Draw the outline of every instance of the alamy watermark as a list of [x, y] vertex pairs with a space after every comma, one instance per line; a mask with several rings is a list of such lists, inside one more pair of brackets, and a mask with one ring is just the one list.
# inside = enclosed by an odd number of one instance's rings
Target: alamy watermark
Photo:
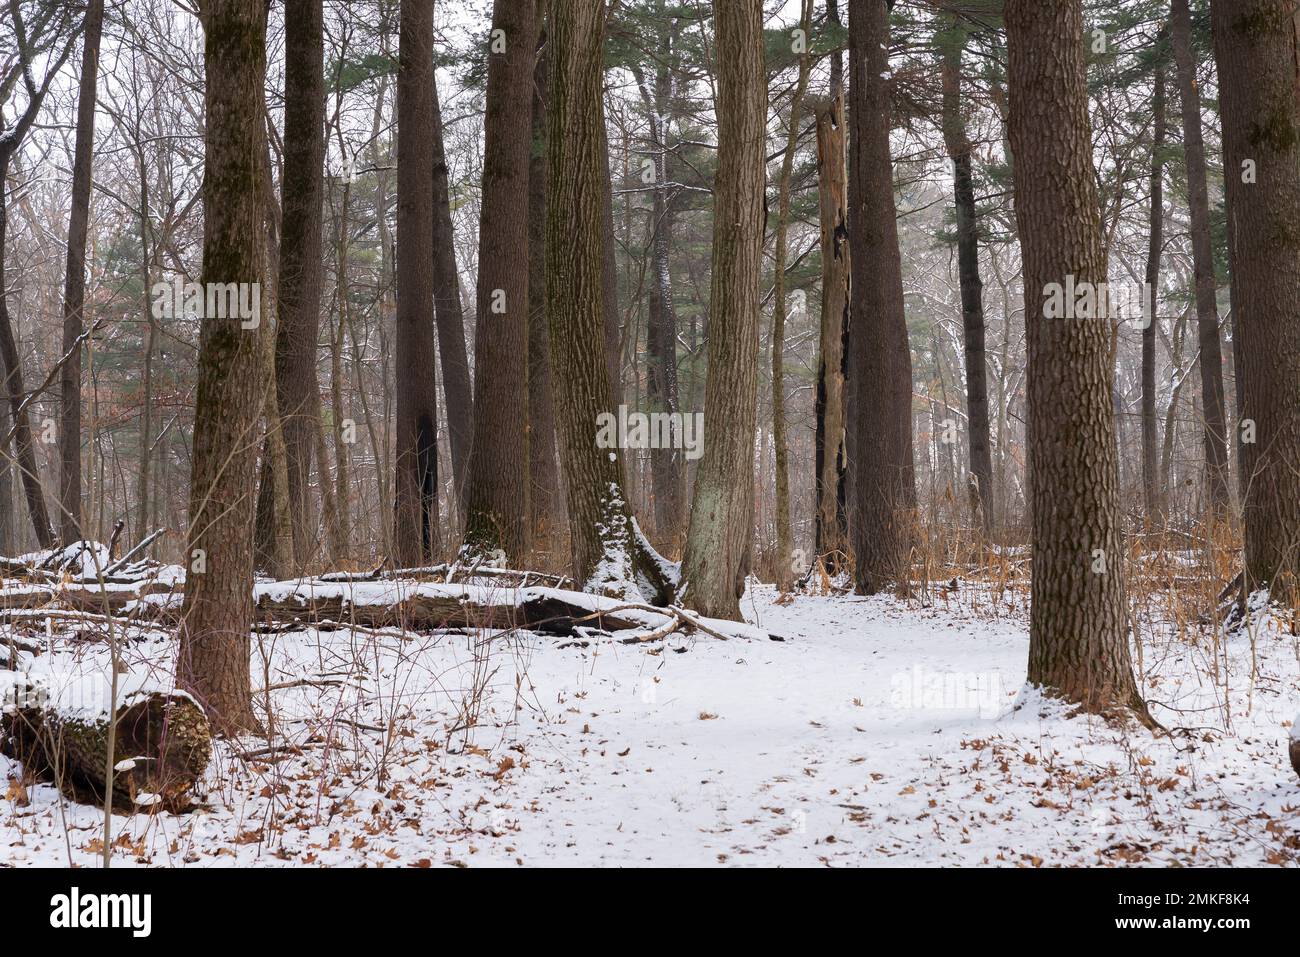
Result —
[[1154, 315], [1154, 295], [1149, 283], [1095, 283], [1077, 278], [1068, 273], [1064, 283], [1051, 282], [1045, 285], [1043, 292], [1043, 317], [1047, 319], [1065, 318], [1072, 319], [1101, 319], [1132, 320], [1139, 329], [1146, 329], [1151, 325]]
[[602, 449], [683, 449], [687, 460], [697, 460], [702, 454], [704, 413], [629, 412], [626, 405], [619, 405], [617, 413], [603, 412], [597, 416], [597, 446]]
[[890, 701], [894, 708], [904, 710], [976, 711], [981, 718], [994, 718], [999, 715], [1008, 694], [1000, 672], [938, 672], [928, 670], [917, 664], [908, 672], [900, 672], [892, 675]]
[[179, 276], [171, 282], [160, 281], [151, 287], [152, 309], [155, 318], [174, 318], [182, 316], [194, 319], [238, 319], [242, 329], [256, 329], [260, 324], [260, 283], [182, 282]]

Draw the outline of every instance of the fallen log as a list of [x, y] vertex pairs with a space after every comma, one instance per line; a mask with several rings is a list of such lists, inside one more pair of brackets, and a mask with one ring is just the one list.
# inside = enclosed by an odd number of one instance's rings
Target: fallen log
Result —
[[706, 619], [677, 606], [661, 607], [549, 587], [508, 588], [471, 584], [458, 585], [435, 582], [341, 582], [316, 579], [258, 585], [255, 589], [255, 614], [261, 626], [300, 624], [324, 627], [398, 628], [409, 631], [460, 629], [525, 629], [544, 635], [572, 637], [580, 630], [614, 632], [634, 630], [649, 633], [648, 641], [676, 631], [697, 632], [721, 639], [738, 637], [785, 640], [747, 624]]
[[156, 689], [139, 689], [122, 695], [114, 711], [76, 700], [84, 695], [66, 687], [53, 694], [39, 679], [13, 672], [0, 672], [0, 686], [4, 691], [0, 713], [0, 752], [20, 763], [28, 777], [52, 781], [70, 799], [79, 803], [103, 804], [109, 756], [110, 729], [114, 738], [112, 804], [121, 811], [150, 806], [176, 811], [190, 807], [193, 788], [207, 769], [212, 749], [211, 733], [203, 708], [187, 694]]
[[526, 570], [518, 570], [472, 563], [438, 564], [440, 565], [392, 569], [381, 567], [368, 572], [331, 572], [320, 575], [317, 580], [333, 583], [395, 581], [425, 581], [447, 583], [462, 583], [478, 580], [499, 582], [503, 585], [525, 587], [542, 585], [561, 588], [571, 585], [571, 579], [566, 576]]
[[627, 609], [605, 612], [590, 602], [566, 598], [565, 593], [552, 589], [524, 589], [505, 597], [482, 587], [424, 583], [405, 588], [396, 587], [377, 592], [353, 589], [342, 583], [328, 583], [323, 587], [319, 584], [281, 594], [272, 589], [257, 589], [256, 618], [267, 623], [299, 622], [305, 624], [336, 623], [374, 628], [395, 627], [416, 631], [457, 628], [482, 628], [500, 630], [523, 627], [543, 634], [570, 636], [579, 625], [609, 631], [654, 627], [671, 616], [661, 613], [628, 615]]
[[148, 594], [164, 594], [173, 591], [174, 585], [157, 581], [116, 588], [102, 588], [97, 585], [32, 585], [0, 590], [0, 609], [33, 609], [53, 606], [79, 611], [113, 615], [120, 613], [127, 605]]

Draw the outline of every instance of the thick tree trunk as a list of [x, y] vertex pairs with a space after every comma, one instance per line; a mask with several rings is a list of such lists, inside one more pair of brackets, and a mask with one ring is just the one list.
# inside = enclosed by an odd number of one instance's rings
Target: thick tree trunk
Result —
[[1187, 0], [1172, 0], [1170, 27], [1177, 67], [1190, 214], [1198, 337], [1208, 501], [1212, 515], [1222, 518], [1230, 502], [1222, 352], [1210, 231], [1206, 168], [1195, 60], [1192, 48], [1190, 14]]
[[[333, 504], [331, 509], [328, 498], [323, 498], [326, 513], [333, 518], [328, 524], [331, 554], [339, 561], [349, 553], [351, 517], [351, 479], [349, 444], [344, 437], [344, 422], [348, 417], [344, 402], [345, 376], [343, 365], [343, 346], [345, 331], [351, 328], [352, 316], [348, 291], [351, 183], [345, 179], [341, 184], [336, 221], [335, 244], [335, 270], [337, 317], [331, 328], [329, 356], [332, 433], [335, 463]], [[436, 520], [436, 471], [435, 467], [433, 511]], [[433, 389], [436, 396], [436, 375], [430, 375], [435, 381]], [[327, 477], [323, 468], [320, 473], [323, 481]]]
[[282, 225], [277, 288], [278, 310], [274, 358], [274, 368], [285, 456], [288, 500], [296, 560], [301, 566], [318, 548], [310, 490], [312, 453], [320, 400], [317, 368], [322, 272], [322, 219], [324, 147], [323, 0], [285, 0], [285, 108]]
[[1081, 0], [1009, 0], [1006, 8], [1011, 108], [1009, 130], [1015, 162], [1016, 215], [1024, 264], [1024, 288], [1028, 351], [1028, 434], [1032, 489], [1032, 602], [1028, 681], [1096, 713], [1125, 705], [1145, 712], [1137, 693], [1129, 653], [1112, 384], [1111, 320], [1104, 315], [1063, 318], [1045, 316], [1045, 300], [1055, 284], [1107, 282], [1106, 260], [1093, 171]]
[[962, 306], [969, 464], [969, 486], [971, 506], [985, 534], [991, 534], [995, 526], [992, 454], [985, 346], [985, 325], [982, 297], [983, 285], [979, 269], [979, 238], [972, 166], [973, 150], [965, 128], [965, 109], [961, 85], [961, 65], [965, 29], [959, 26], [960, 41], [954, 40], [945, 51], [942, 73], [943, 132], [947, 151], [953, 164], [959, 283]]
[[260, 405], [264, 436], [261, 447], [261, 462], [254, 530], [254, 568], [277, 578], [287, 577], [292, 571], [295, 560], [295, 545], [289, 496], [288, 459], [275, 369], [277, 334], [279, 324], [278, 293], [279, 288], [281, 212], [276, 203], [269, 142], [263, 152], [264, 195], [266, 199], [265, 219], [267, 260], [264, 271], [266, 279], [261, 292], [262, 320], [258, 327], [260, 346], [259, 358], [263, 389]]
[[490, 554], [500, 549], [512, 561], [523, 559], [529, 547], [528, 325], [529, 307], [527, 256], [531, 113], [520, 105], [531, 103], [536, 39], [535, 0], [495, 0], [489, 45], [478, 269], [474, 383], [474, 431], [469, 463], [465, 541], [469, 553]]
[[83, 34], [83, 51], [78, 100], [76, 137], [66, 262], [62, 349], [64, 354], [73, 353], [60, 370], [60, 426], [58, 440], [60, 464], [60, 524], [62, 540], [67, 543], [81, 539], [82, 504], [81, 499], [81, 355], [78, 343], [84, 327], [85, 271], [86, 236], [92, 183], [95, 107], [100, 43], [103, 17], [103, 0], [89, 0]]
[[1289, 0], [1243, 0], [1230, 4], [1218, 0], [1210, 7], [1224, 127], [1224, 162], [1237, 341], [1233, 344], [1240, 357], [1242, 435], [1252, 437], [1244, 471], [1245, 565], [1248, 587], [1270, 586], [1276, 599], [1293, 600], [1300, 596], [1300, 355], [1300, 145], [1300, 47], [1294, 3]]
[[616, 252], [617, 245], [613, 217], [613, 186], [603, 101], [602, 97], [598, 120], [603, 182], [602, 192], [601, 224], [603, 240], [602, 250], [603, 328], [603, 356], [611, 391], [610, 395], [617, 405], [622, 393], [620, 344], [621, 320], [619, 306]]
[[[818, 555], [825, 556], [848, 551], [848, 533], [845, 496], [846, 440], [846, 346], [849, 324], [850, 290], [850, 245], [847, 224], [847, 176], [843, 94], [839, 94], [818, 111], [817, 121], [822, 285], [818, 368], [815, 407], [815, 547]], [[838, 559], [828, 558], [828, 570], [836, 571], [840, 566]]]
[[549, 334], [545, 309], [546, 250], [545, 243], [547, 207], [546, 133], [549, 73], [546, 32], [542, 25], [546, 0], [540, 0], [538, 10], [539, 30], [538, 55], [535, 66], [532, 105], [532, 149], [529, 162], [528, 255], [529, 272], [528, 283], [529, 314], [528, 325], [528, 444], [530, 463], [530, 501], [532, 534], [539, 544], [547, 545], [558, 517], [560, 488], [556, 451], [554, 409], [551, 386]]
[[856, 503], [851, 524], [859, 592], [870, 594], [884, 589], [892, 582], [906, 588], [914, 533], [915, 488], [911, 426], [912, 366], [906, 325], [889, 140], [891, 109], [888, 51], [888, 14], [885, 0], [850, 0], [850, 97], [849, 224], [853, 248], [851, 293], [850, 376], [858, 396], [850, 423], [856, 434], [853, 468]]
[[[274, 331], [268, 329], [263, 334], [263, 357], [265, 392], [262, 406], [265, 437], [262, 446], [262, 461], [255, 523], [255, 568], [278, 579], [289, 577], [295, 569], [295, 557], [298, 553], [295, 547], [290, 496], [288, 457], [274, 371]], [[297, 557], [297, 568], [306, 563], [304, 557]], [[272, 309], [266, 309], [264, 315], [272, 315]]]
[[436, 392], [433, 297], [434, 174], [428, 158], [433, 137], [433, 0], [402, 0], [400, 7], [398, 80], [397, 85], [397, 212], [396, 419], [394, 557], [399, 564], [412, 566], [429, 563], [438, 545]]
[[[810, 64], [809, 48], [806, 43], [799, 57], [798, 79], [791, 100], [787, 137], [778, 186], [778, 208], [774, 249], [773, 330], [771, 344], [772, 405], [777, 539], [776, 573], [778, 587], [784, 591], [790, 587], [794, 561], [790, 522], [789, 459], [786, 431], [784, 360], [787, 311], [786, 292], [787, 242], [794, 159], [797, 148], [803, 98], [807, 87]], [[805, 38], [811, 38], [812, 0], [804, 0], [801, 23]]]
[[759, 279], [764, 231], [766, 92], [760, 6], [715, 0], [716, 46], [719, 133], [712, 260], [704, 448], [698, 469], [683, 564], [684, 602], [709, 617], [740, 619], [739, 601], [747, 572], [753, 529], [752, 524], [758, 357]]
[[[193, 444], [186, 582], [178, 663], [179, 681], [199, 699], [219, 733], [248, 731], [257, 725], [252, 712], [249, 668], [255, 463], [263, 381], [258, 328], [243, 328], [239, 319], [204, 317], [201, 328]], [[265, 262], [264, 102], [266, 7], [260, 0], [212, 0], [204, 7], [207, 128], [205, 142], [203, 283], [246, 283], [261, 287]]]
[[602, 113], [604, 0], [553, 0], [550, 31], [552, 60], [548, 133], [548, 186], [546, 311], [549, 325], [554, 394], [571, 537], [573, 579], [585, 590], [634, 596], [639, 592], [662, 602], [671, 597], [667, 581], [631, 517], [617, 452], [600, 445], [596, 425], [613, 406], [612, 383], [606, 363], [605, 283], [602, 244], [607, 165]]
[[[651, 257], [648, 302], [646, 400], [650, 412], [670, 415], [670, 440], [662, 447], [649, 450], [653, 496], [654, 532], [660, 542], [675, 547], [685, 520], [685, 462], [674, 418], [681, 411], [677, 364], [677, 321], [669, 257], [673, 246], [674, 196], [670, 183], [667, 135], [673, 100], [673, 79], [670, 70], [678, 28], [675, 17], [671, 23], [659, 25], [659, 45], [653, 84], [647, 83], [639, 69], [635, 74], [648, 120], [654, 180], [650, 213]], [[661, 1], [653, 11], [661, 19], [665, 14]]]
[[1165, 69], [1163, 63], [1155, 68], [1154, 80], [1152, 154], [1149, 184], [1149, 239], [1145, 278], [1151, 313], [1143, 318], [1147, 323], [1142, 332], [1142, 383], [1141, 416], [1143, 482], [1147, 523], [1158, 525], [1164, 522], [1164, 503], [1158, 456], [1159, 440], [1157, 425], [1156, 336], [1158, 325], [1158, 299], [1160, 262], [1163, 243], [1163, 151], [1166, 129], [1165, 104]]
[[463, 511], [464, 496], [473, 431], [473, 401], [450, 203], [449, 171], [446, 159], [440, 106], [435, 82], [433, 93], [433, 130], [432, 141], [434, 212], [433, 264], [438, 350], [442, 373], [453, 477], [458, 511]]

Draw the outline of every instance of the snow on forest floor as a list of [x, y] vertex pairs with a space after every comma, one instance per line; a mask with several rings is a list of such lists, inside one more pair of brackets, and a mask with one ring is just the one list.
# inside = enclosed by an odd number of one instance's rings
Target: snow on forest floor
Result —
[[[1279, 629], [1223, 641], [1148, 640], [1140, 661], [1157, 720], [1179, 731], [1167, 738], [1067, 714], [1061, 705], [1022, 692], [1028, 641], [1023, 601], [936, 597], [931, 608], [890, 598], [800, 596], [780, 604], [772, 587], [755, 586], [744, 602], [747, 617], [786, 641], [679, 636], [635, 646], [600, 637], [587, 644], [528, 634], [416, 634], [312, 630], [254, 636], [253, 685], [271, 690], [277, 740], [302, 752], [267, 754], [265, 738], [221, 743], [214, 756], [203, 806], [190, 814], [114, 815], [116, 863], [171, 866], [276, 865], [465, 866], [496, 865], [1296, 865], [1300, 860], [1300, 785], [1284, 754], [1290, 721], [1300, 706], [1300, 639]], [[12, 781], [0, 805], [0, 865], [96, 865], [101, 850], [102, 811], [64, 803], [52, 787], [14, 785], [15, 765], [0, 757], [0, 785]], [[171, 673], [172, 641], [159, 631], [125, 649], [132, 672]], [[37, 661], [81, 659], [82, 667], [104, 667], [102, 644], [83, 644]]]

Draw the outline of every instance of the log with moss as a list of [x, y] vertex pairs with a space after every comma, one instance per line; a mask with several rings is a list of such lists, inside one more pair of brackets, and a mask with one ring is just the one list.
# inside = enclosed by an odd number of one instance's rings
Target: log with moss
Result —
[[206, 770], [212, 751], [211, 733], [203, 708], [186, 693], [139, 687], [121, 694], [114, 709], [95, 704], [84, 680], [75, 688], [52, 690], [36, 678], [12, 671], [0, 673], [3, 706], [0, 710], [0, 752], [20, 763], [27, 777], [54, 782], [65, 795], [78, 803], [103, 803], [112, 738], [112, 799], [116, 809], [157, 808], [180, 811], [191, 805], [193, 789]]

